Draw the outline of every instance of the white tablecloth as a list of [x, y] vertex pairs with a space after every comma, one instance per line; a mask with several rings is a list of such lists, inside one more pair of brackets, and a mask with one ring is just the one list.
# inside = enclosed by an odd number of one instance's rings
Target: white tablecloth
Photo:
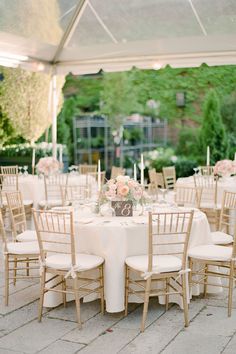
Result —
[[[24, 200], [33, 200], [33, 204], [35, 208], [37, 208], [40, 201], [45, 200], [45, 195], [44, 180], [43, 178], [39, 178], [38, 176], [29, 175], [27, 176], [19, 176], [19, 189], [21, 192]], [[87, 176], [85, 175], [75, 175], [71, 174], [68, 178], [68, 184], [74, 185], [78, 184], [79, 185], [86, 185], [86, 180]], [[92, 179], [92, 185], [94, 189], [95, 192], [97, 188], [97, 184], [94, 178], [95, 177], [89, 176], [90, 179]]]
[[[221, 204], [222, 199], [224, 191], [227, 191], [236, 192], [236, 177], [229, 177], [225, 178], [220, 178], [217, 185], [217, 204]], [[194, 186], [194, 180], [193, 176], [189, 176], [191, 177], [181, 178], [179, 178], [176, 183], [178, 187], [178, 185], [183, 186], [181, 185], [188, 186]]]
[[[109, 312], [119, 312], [124, 310], [124, 266], [126, 257], [136, 255], [147, 254], [148, 244], [148, 233], [147, 216], [133, 217], [129, 218], [115, 217], [102, 217], [94, 216], [90, 223], [85, 224], [81, 223], [76, 223], [75, 227], [76, 233], [77, 251], [80, 252], [93, 254], [101, 256], [105, 259], [105, 288], [106, 310]], [[197, 245], [211, 243], [211, 239], [209, 225], [205, 214], [197, 211], [194, 216], [190, 238], [189, 247], [193, 247]], [[61, 301], [61, 297], [52, 292], [45, 295], [45, 306], [57, 306]]]

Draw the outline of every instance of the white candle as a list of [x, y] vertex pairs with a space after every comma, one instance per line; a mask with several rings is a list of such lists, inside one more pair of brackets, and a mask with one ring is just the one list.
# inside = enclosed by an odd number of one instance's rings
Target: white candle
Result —
[[134, 172], [133, 170], [134, 174], [134, 180], [137, 181], [137, 173], [136, 164], [134, 164]]
[[34, 147], [32, 154], [32, 166], [34, 169], [35, 165], [35, 149]]
[[236, 161], [236, 153], [235, 151], [234, 157], [234, 161]]
[[100, 193], [101, 189], [101, 167], [100, 160], [98, 160], [98, 190]]
[[61, 165], [63, 162], [63, 148], [61, 144], [59, 147], [59, 161]]
[[144, 163], [143, 154], [141, 154], [141, 184], [143, 187], [144, 183]]
[[207, 166], [210, 166], [210, 148], [211, 147], [207, 146]]

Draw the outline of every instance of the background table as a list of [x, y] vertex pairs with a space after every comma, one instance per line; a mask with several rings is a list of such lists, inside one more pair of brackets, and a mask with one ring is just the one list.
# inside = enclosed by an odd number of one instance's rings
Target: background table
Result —
[[[24, 200], [33, 200], [33, 205], [36, 209], [37, 208], [40, 201], [45, 200], [44, 178], [39, 178], [38, 176], [34, 175], [30, 175], [26, 176], [19, 176], [19, 180], [18, 181], [19, 185], [19, 189], [21, 192]], [[86, 175], [77, 175], [69, 174], [68, 180], [68, 184], [71, 185], [86, 185], [87, 177]], [[93, 193], [97, 191], [97, 184], [94, 177], [93, 176], [89, 176], [91, 182]]]
[[[219, 204], [220, 205], [222, 200], [224, 191], [227, 191], [236, 192], [236, 177], [227, 177], [225, 178], [220, 178], [217, 184], [217, 204]], [[179, 178], [176, 183], [177, 186], [185, 186], [194, 187], [194, 180], [193, 176], [189, 176], [191, 177], [181, 178]]]

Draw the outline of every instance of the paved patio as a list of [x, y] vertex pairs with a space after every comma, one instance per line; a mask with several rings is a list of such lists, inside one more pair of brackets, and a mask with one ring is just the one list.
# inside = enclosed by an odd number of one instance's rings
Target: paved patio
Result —
[[[0, 354], [29, 353], [59, 354], [82, 353], [96, 354], [101, 353], [140, 353], [187, 354], [202, 353], [215, 354], [219, 353], [230, 354], [236, 354], [236, 301], [234, 301], [234, 308], [231, 319], [227, 317], [227, 297], [223, 294], [205, 299], [195, 298], [190, 305], [190, 316], [191, 322], [188, 328], [184, 328], [183, 312], [176, 306], [172, 306], [167, 313], [163, 306], [159, 305], [155, 299], [151, 301], [146, 330], [142, 335], [139, 329], [142, 310], [142, 305], [130, 304], [130, 312], [127, 318], [124, 318], [122, 313], [116, 314], [107, 314], [103, 317], [99, 312], [99, 301], [82, 304], [82, 312], [83, 330], [77, 330], [75, 303], [69, 302], [66, 308], [60, 307], [53, 309], [45, 309], [42, 323], [38, 323], [37, 316], [39, 286], [36, 281], [19, 281], [15, 287], [11, 286], [10, 305], [5, 308], [3, 294], [4, 290], [3, 271], [3, 261], [1, 257], [0, 288]], [[234, 300], [236, 295], [235, 291]]]

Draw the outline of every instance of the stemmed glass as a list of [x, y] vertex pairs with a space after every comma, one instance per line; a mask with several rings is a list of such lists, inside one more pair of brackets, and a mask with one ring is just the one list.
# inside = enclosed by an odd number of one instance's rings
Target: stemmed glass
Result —
[[199, 167], [195, 167], [194, 169], [193, 167], [194, 173], [194, 175], [197, 175], [199, 171]]
[[165, 199], [165, 196], [168, 190], [166, 189], [168, 188], [160, 188], [160, 190], [162, 194], [162, 200], [161, 198], [160, 203], [165, 204], [167, 203]]
[[24, 176], [28, 176], [28, 167], [26, 164], [24, 167], [23, 165], [24, 175]]
[[18, 166], [19, 175], [22, 175], [22, 171], [23, 167], [22, 166]]

